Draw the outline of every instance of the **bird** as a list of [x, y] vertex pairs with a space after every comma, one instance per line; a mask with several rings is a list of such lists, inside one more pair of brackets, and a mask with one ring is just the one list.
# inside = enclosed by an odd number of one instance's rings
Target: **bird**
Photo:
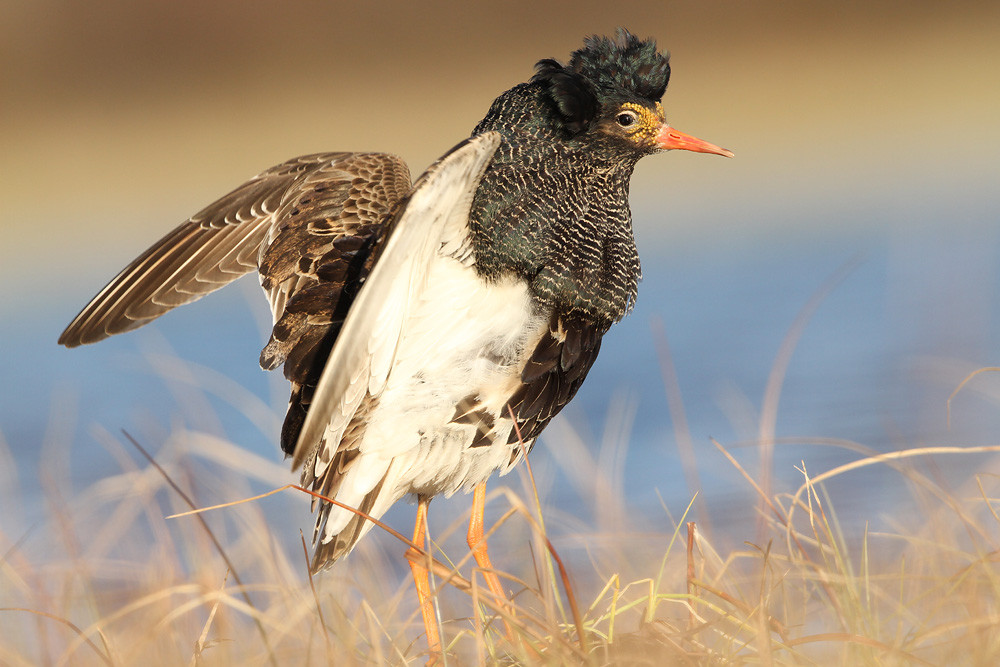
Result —
[[[500, 94], [470, 135], [432, 165], [413, 183], [404, 160], [388, 153], [328, 152], [294, 158], [264, 171], [200, 211], [150, 247], [109, 282], [66, 328], [57, 342], [71, 348], [135, 329], [256, 269], [273, 316], [273, 328], [258, 360], [265, 371], [282, 367], [291, 391], [279, 443], [305, 487], [340, 504], [314, 499], [313, 572], [324, 569], [349, 552], [390, 506], [409, 495], [418, 501], [412, 544], [423, 547], [430, 498], [462, 491], [474, 493], [467, 541], [492, 593], [501, 601], [506, 595], [494, 571], [482, 533], [486, 482], [494, 473], [507, 474], [531, 450], [542, 430], [575, 395], [598, 356], [603, 336], [634, 307], [641, 275], [629, 204], [629, 182], [641, 157], [674, 149], [734, 157], [732, 152], [678, 131], [667, 123], [662, 101], [671, 73], [668, 52], [622, 28], [613, 37], [590, 35], [565, 63], [549, 58], [538, 61], [532, 77]], [[410, 559], [432, 661], [442, 654], [425, 561]]]

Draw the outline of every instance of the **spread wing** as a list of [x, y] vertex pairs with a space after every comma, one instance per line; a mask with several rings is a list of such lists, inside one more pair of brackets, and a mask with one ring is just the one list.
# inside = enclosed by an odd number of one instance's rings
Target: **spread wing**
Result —
[[[82, 310], [61, 335], [58, 342], [69, 347], [100, 341], [108, 336], [138, 328], [175, 307], [193, 301], [227, 284], [257, 267], [262, 244], [273, 241], [284, 215], [290, 213], [305, 184], [315, 185], [334, 172], [333, 179], [341, 178], [359, 154], [343, 153], [326, 153], [295, 158], [265, 171], [205, 208], [158, 241], [122, 271]], [[405, 166], [397, 157], [381, 156], [394, 166], [387, 189], [394, 190], [397, 181], [405, 181], [402, 193], [406, 191], [410, 179]], [[272, 295], [272, 310], [275, 296], [288, 297], [288, 285]], [[355, 209], [347, 213], [362, 217], [365, 212]]]

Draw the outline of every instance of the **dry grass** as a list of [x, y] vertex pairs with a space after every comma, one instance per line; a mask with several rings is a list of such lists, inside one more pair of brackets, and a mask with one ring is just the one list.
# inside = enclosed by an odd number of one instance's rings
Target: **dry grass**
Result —
[[[954, 495], [910, 464], [924, 457], [999, 452], [1000, 447], [922, 448], [876, 456], [855, 445], [857, 461], [815, 476], [803, 468], [800, 488], [760, 496], [765, 538], [720, 555], [707, 535], [683, 515], [670, 531], [632, 533], [627, 543], [617, 534], [588, 533], [581, 522], [556, 514], [542, 517], [529, 480], [520, 494], [499, 485], [490, 497], [495, 545], [516, 544], [496, 560], [522, 568], [506, 577], [516, 603], [509, 621], [518, 629], [520, 646], [509, 646], [496, 616], [500, 611], [461, 549], [463, 517], [438, 535], [434, 553], [443, 635], [455, 664], [850, 664], [997, 664], [1000, 660], [1000, 585], [996, 475], [976, 476], [976, 494]], [[274, 535], [274, 503], [296, 525], [305, 521], [304, 501], [294, 489], [266, 499], [170, 520], [167, 515], [251, 495], [251, 488], [287, 472], [231, 445], [193, 432], [177, 431], [153, 453], [157, 465], [132, 455], [127, 439], [96, 434], [121, 463], [122, 470], [67, 498], [65, 478], [42, 479], [49, 507], [46, 521], [19, 535], [2, 535], [0, 659], [1, 664], [421, 664], [425, 659], [422, 629], [402, 563], [403, 546], [376, 540], [329, 573], [309, 579], [303, 543]], [[884, 466], [913, 491], [912, 502], [926, 520], [895, 532], [844, 532], [823, 482], [871, 465]], [[594, 484], [597, 495], [614, 493], [612, 480]], [[555, 549], [570, 553], [563, 575]], [[597, 501], [610, 506], [623, 501], [610, 495]], [[740, 463], [719, 445], [740, 472]], [[759, 484], [744, 472], [749, 488]], [[591, 460], [592, 474], [603, 468]]]
[[[996, 461], [1000, 446], [916, 446], [880, 454], [856, 443], [817, 438], [783, 441], [773, 437], [783, 367], [817, 300], [813, 300], [784, 341], [768, 385], [757, 436], [752, 443], [714, 444], [746, 489], [743, 505], [757, 505], [757, 521], [730, 522], [714, 534], [704, 496], [655, 516], [638, 514], [626, 507], [624, 468], [633, 405], [614, 402], [602, 444], [588, 443], [562, 420], [547, 431], [549, 458], [541, 447], [515, 481], [493, 485], [487, 508], [492, 557], [514, 599], [511, 607], [492, 600], [464, 545], [467, 512], [433, 533], [432, 568], [441, 629], [449, 664], [736, 665], [1000, 665], [1000, 475], [979, 472], [954, 489], [935, 466], [942, 460], [971, 457], [980, 472]], [[53, 417], [39, 481], [45, 514], [32, 526], [18, 525], [22, 509], [13, 458], [0, 438], [0, 595], [0, 665], [423, 664], [427, 648], [403, 553], [405, 538], [373, 533], [346, 560], [313, 579], [308, 574], [306, 546], [296, 527], [308, 524], [308, 496], [295, 489], [209, 511], [168, 519], [171, 515], [247, 498], [287, 484], [287, 468], [224, 440], [184, 426], [141, 443], [96, 428], [92, 434], [121, 468], [79, 491], [72, 487], [71, 425]], [[878, 484], [910, 493], [888, 516], [840, 516], [829, 488], [858, 488], [860, 470], [878, 468]], [[775, 446], [829, 446], [852, 452], [852, 461], [818, 473], [800, 464], [798, 487], [770, 474]], [[699, 469], [662, 331], [658, 329], [667, 395], [689, 487], [699, 488]], [[204, 377], [176, 361], [152, 360], [198, 418], [204, 421]], [[549, 499], [556, 473], [564, 476], [583, 502], [570, 513]], [[230, 385], [228, 400], [267, 430], [260, 403]], [[752, 476], [729, 450], [752, 444], [765, 472]], [[501, 615], [517, 632], [515, 646], [505, 639]]]

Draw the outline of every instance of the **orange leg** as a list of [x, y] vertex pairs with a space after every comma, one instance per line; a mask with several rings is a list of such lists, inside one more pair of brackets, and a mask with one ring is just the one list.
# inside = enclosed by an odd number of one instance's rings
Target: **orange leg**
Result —
[[[416, 558], [408, 559], [413, 576], [427, 637], [430, 652], [430, 656], [427, 664], [432, 665], [438, 662], [442, 655], [441, 645], [431, 592], [428, 568], [423, 564], [427, 558], [421, 554], [410, 553]], [[420, 495], [418, 499], [418, 505], [413, 538], [413, 543], [420, 547], [425, 549], [426, 539], [426, 522], [429, 503], [429, 498]], [[410, 552], [415, 552], [411, 547]]]
[[[476, 487], [473, 496], [473, 501], [471, 515], [467, 537], [467, 543], [483, 575], [490, 590], [499, 604], [504, 604], [508, 599], [500, 580], [494, 569], [489, 555], [487, 542], [484, 538], [484, 516], [486, 489], [486, 483], [484, 482]], [[513, 640], [515, 635], [505, 619], [504, 623], [508, 639]]]

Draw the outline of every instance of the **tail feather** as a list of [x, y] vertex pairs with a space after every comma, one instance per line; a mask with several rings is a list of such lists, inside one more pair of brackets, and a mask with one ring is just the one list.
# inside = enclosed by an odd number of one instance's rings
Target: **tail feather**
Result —
[[[359, 540], [375, 525], [359, 514], [354, 514], [342, 529], [327, 542], [317, 539], [325, 530], [325, 525], [331, 510], [341, 509], [324, 502], [318, 514], [313, 539], [315, 548], [311, 568], [313, 574], [330, 567], [336, 560], [350, 552]], [[381, 510], [376, 513], [376, 503], [385, 485], [387, 474], [379, 482], [372, 491], [367, 494], [357, 508], [361, 512], [378, 519], [381, 515], [395, 499], [388, 503], [379, 503]]]

